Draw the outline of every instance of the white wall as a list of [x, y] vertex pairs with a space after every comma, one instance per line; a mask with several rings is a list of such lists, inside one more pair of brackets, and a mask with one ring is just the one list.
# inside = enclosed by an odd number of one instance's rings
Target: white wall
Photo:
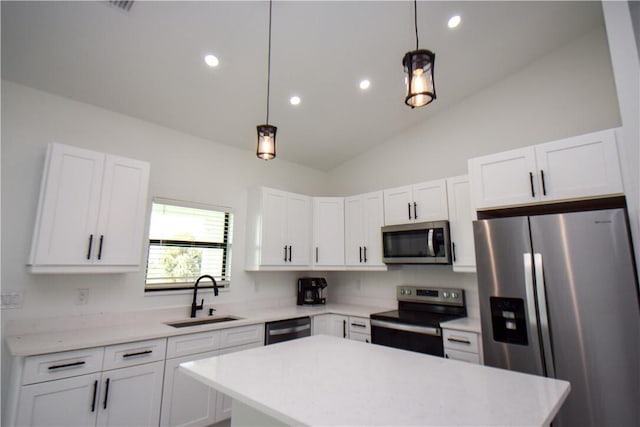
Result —
[[[621, 125], [606, 35], [603, 27], [599, 27], [582, 37], [559, 48], [516, 73], [402, 134], [329, 172], [330, 189], [335, 193], [349, 195], [467, 173], [467, 159], [473, 157], [553, 140]], [[330, 294], [345, 301], [376, 304], [392, 304], [395, 299], [395, 286], [403, 284], [415, 284], [450, 287], [460, 287], [466, 290], [469, 314], [479, 316], [476, 275], [456, 273], [440, 266], [415, 266], [382, 273], [335, 273], [331, 275]]]

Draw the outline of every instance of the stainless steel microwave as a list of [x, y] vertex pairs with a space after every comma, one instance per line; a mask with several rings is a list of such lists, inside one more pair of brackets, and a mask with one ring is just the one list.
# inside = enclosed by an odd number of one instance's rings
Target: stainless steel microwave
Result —
[[383, 261], [388, 264], [451, 264], [449, 221], [436, 221], [434, 222], [427, 222], [388, 226], [382, 227]]

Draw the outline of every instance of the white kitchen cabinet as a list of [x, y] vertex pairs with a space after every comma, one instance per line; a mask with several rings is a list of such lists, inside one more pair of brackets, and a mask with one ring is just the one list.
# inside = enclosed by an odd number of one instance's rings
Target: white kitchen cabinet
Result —
[[384, 225], [392, 225], [419, 222], [442, 220], [448, 220], [447, 191], [446, 180], [440, 179], [432, 181], [426, 182], [413, 185], [384, 190]]
[[386, 270], [386, 266], [382, 260], [382, 243], [381, 228], [384, 222], [383, 199], [383, 193], [379, 191], [349, 197], [345, 198], [345, 262], [347, 269], [363, 269]]
[[348, 326], [349, 318], [348, 316], [333, 314], [324, 314], [313, 316], [313, 335], [320, 335], [320, 334], [346, 338], [348, 338], [349, 327]]
[[349, 316], [348, 321], [348, 339], [367, 343], [371, 343], [371, 332], [370, 319], [368, 318]]
[[149, 163], [101, 153], [60, 144], [52, 143], [48, 149], [43, 176], [29, 263], [31, 271], [35, 273], [95, 273], [137, 271], [141, 261], [145, 227], [149, 170]]
[[482, 362], [480, 340], [478, 334], [474, 332], [449, 329], [442, 327], [445, 358], [481, 364]]
[[345, 235], [344, 198], [340, 197], [313, 197], [313, 251], [312, 255], [314, 267], [321, 269], [329, 267], [333, 269], [338, 268], [344, 268], [345, 260]]
[[472, 208], [471, 204], [470, 183], [467, 175], [447, 178], [447, 189], [449, 212], [450, 233], [452, 250], [452, 257], [453, 271], [458, 272], [476, 272], [475, 259], [475, 253], [472, 221], [476, 219], [475, 209]]
[[311, 198], [307, 196], [268, 188], [258, 188], [250, 191], [248, 196], [247, 221], [247, 244], [246, 269], [251, 271], [262, 270], [300, 270], [309, 269], [311, 265], [311, 243], [312, 213]]
[[[16, 425], [47, 426], [73, 425], [86, 426], [157, 425], [159, 421], [163, 374], [163, 362], [165, 355], [164, 339], [118, 345], [27, 357], [24, 361], [24, 368], [17, 407]], [[101, 371], [104, 362], [105, 366], [118, 368]]]
[[468, 163], [473, 203], [477, 209], [520, 205], [543, 202], [550, 202], [603, 196], [623, 193], [621, 174], [614, 129], [578, 136], [520, 149], [470, 159]]

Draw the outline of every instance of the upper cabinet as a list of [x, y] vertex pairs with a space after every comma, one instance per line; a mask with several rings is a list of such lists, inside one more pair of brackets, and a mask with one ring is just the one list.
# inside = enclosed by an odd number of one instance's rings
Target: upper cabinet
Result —
[[285, 269], [298, 270], [311, 268], [311, 242], [312, 214], [311, 197], [268, 188], [257, 188], [249, 192], [247, 211], [247, 241], [246, 270], [280, 270]]
[[345, 251], [344, 241], [345, 237], [344, 226], [344, 198], [340, 197], [315, 197], [313, 200], [313, 243], [312, 262], [314, 267], [321, 269], [327, 267], [336, 267], [343, 268], [345, 261], [344, 255]]
[[584, 198], [623, 193], [622, 182], [615, 136], [615, 130], [606, 130], [506, 152], [494, 154], [472, 159], [468, 162], [473, 202], [477, 209]]
[[384, 190], [384, 225], [390, 225], [440, 220], [448, 220], [448, 214], [446, 179], [441, 179], [413, 185]]
[[101, 153], [60, 144], [52, 143], [48, 148], [29, 263], [31, 271], [35, 273], [99, 273], [136, 271], [140, 266], [145, 225], [149, 175], [149, 163]]
[[379, 191], [344, 198], [345, 200], [345, 263], [348, 269], [369, 269], [386, 270], [386, 266], [382, 260], [382, 244], [381, 229], [384, 220], [383, 209], [383, 193]]
[[475, 211], [471, 204], [470, 183], [467, 175], [447, 178], [447, 187], [451, 242], [451, 247], [453, 271], [460, 272], [476, 272], [474, 241], [472, 221], [476, 219]]

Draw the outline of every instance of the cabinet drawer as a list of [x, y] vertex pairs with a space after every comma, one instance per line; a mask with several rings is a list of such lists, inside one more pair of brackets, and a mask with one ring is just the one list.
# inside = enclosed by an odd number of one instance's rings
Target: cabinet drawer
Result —
[[157, 339], [155, 340], [141, 341], [105, 347], [103, 370], [108, 370], [146, 363], [159, 361], [163, 361], [165, 357], [166, 347], [166, 339]]
[[480, 359], [478, 354], [476, 353], [462, 351], [445, 348], [445, 358], [473, 363], [480, 364]]
[[87, 374], [101, 371], [103, 362], [104, 347], [86, 349], [27, 357], [25, 361], [22, 385], [53, 380]]
[[371, 336], [368, 334], [360, 333], [351, 331], [349, 335], [349, 339], [351, 340], [369, 343], [371, 342]]
[[443, 329], [443, 339], [444, 347], [468, 352], [478, 353], [478, 336], [476, 333], [470, 332]]
[[220, 348], [234, 347], [247, 344], [259, 342], [264, 342], [264, 324], [255, 324], [257, 325], [252, 325], [241, 327], [232, 328], [220, 330]]
[[172, 337], [168, 338], [167, 343], [166, 357], [171, 358], [210, 351], [216, 350], [220, 348], [220, 335], [219, 331], [213, 331], [209, 332], [204, 332]]
[[369, 318], [353, 317], [349, 317], [349, 329], [350, 333], [357, 333], [369, 335], [371, 334], [370, 323]]

